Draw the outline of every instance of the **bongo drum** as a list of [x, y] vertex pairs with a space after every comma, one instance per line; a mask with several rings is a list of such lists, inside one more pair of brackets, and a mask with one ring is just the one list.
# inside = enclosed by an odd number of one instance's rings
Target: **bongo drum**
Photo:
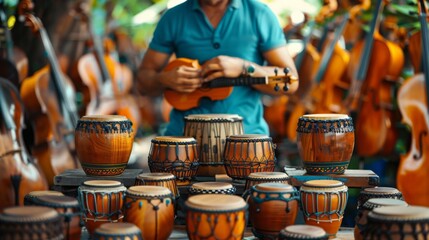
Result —
[[81, 219], [81, 215], [77, 199], [68, 196], [51, 194], [53, 195], [44, 195], [36, 197], [33, 200], [32, 205], [49, 207], [54, 209], [58, 212], [61, 217], [64, 224], [64, 238], [68, 240], [81, 239], [81, 228], [80, 223]]
[[201, 195], [190, 196], [185, 203], [186, 211], [186, 228], [189, 239], [193, 240], [204, 239], [215, 239], [219, 240], [223, 239], [234, 240], [239, 240], [243, 239], [245, 229], [247, 220], [247, 216], [246, 211], [248, 206], [245, 201], [241, 197], [233, 195], [215, 194], [203, 194]]
[[169, 173], [161, 173], [155, 172], [157, 173], [142, 173], [137, 176], [136, 180], [135, 185], [140, 186], [138, 185], [143, 185], [160, 186], [168, 188], [172, 193], [174, 198], [176, 199], [180, 197], [180, 195], [176, 182], [176, 178], [173, 174]]
[[354, 231], [354, 236], [356, 240], [362, 240], [363, 238], [363, 233], [367, 223], [367, 217], [368, 213], [374, 209], [379, 207], [392, 206], [407, 206], [409, 205], [405, 202], [401, 200], [388, 198], [374, 198], [369, 200], [359, 208], [358, 213], [356, 219], [356, 223]]
[[378, 198], [387, 198], [403, 200], [403, 198], [402, 194], [398, 189], [391, 187], [374, 187], [372, 188], [365, 188], [361, 191], [360, 192], [358, 196], [358, 202], [357, 207], [358, 209], [365, 204], [365, 202], [369, 200], [369, 199]]
[[135, 225], [131, 223], [105, 223], [95, 230], [93, 237], [94, 240], [111, 240], [109, 239], [116, 240], [142, 240], [142, 234], [140, 229]]
[[84, 182], [78, 189], [78, 199], [83, 216], [84, 223], [89, 233], [92, 235], [97, 227], [104, 223], [122, 221], [123, 215], [122, 211], [124, 196], [127, 189], [125, 188], [121, 182], [108, 180], [90, 180]]
[[299, 118], [297, 130], [297, 141], [300, 157], [308, 174], [340, 174], [344, 173], [348, 166], [354, 149], [355, 137], [352, 118], [343, 114], [308, 114]]
[[280, 231], [285, 227], [294, 224], [297, 216], [299, 203], [299, 195], [297, 190], [291, 185], [280, 183], [262, 183], [251, 187], [248, 201], [249, 207], [250, 221], [252, 224], [252, 231], [256, 237], [263, 239], [274, 239], [278, 236]]
[[132, 127], [132, 122], [124, 116], [118, 115], [92, 115], [88, 116], [84, 116], [79, 120], [75, 129], [75, 142], [76, 152], [81, 164], [82, 168], [87, 175], [102, 176], [110, 176], [122, 174], [126, 167], [132, 150], [134, 138], [134, 133]]
[[275, 148], [271, 138], [267, 136], [258, 134], [244, 134], [240, 135], [232, 135], [226, 138], [224, 154], [224, 164], [227, 175], [232, 178], [237, 179], [245, 179], [250, 173], [257, 172], [270, 172], [274, 171], [276, 160], [275, 154], [274, 152]]
[[288, 182], [289, 178], [287, 174], [282, 172], [256, 172], [254, 173], [250, 173], [247, 177], [244, 191], [250, 190], [249, 189], [253, 186], [262, 183], [270, 182], [274, 182], [288, 184]]
[[24, 196], [24, 205], [35, 205], [33, 200], [41, 196], [47, 196], [45, 195], [52, 196], [64, 196], [64, 194], [60, 192], [56, 191], [46, 190], [43, 190], [39, 191], [34, 191], [30, 192]]
[[338, 231], [342, 222], [345, 208], [347, 203], [348, 193], [348, 188], [341, 181], [333, 180], [313, 180], [304, 182], [300, 189], [301, 208], [304, 215], [305, 224], [322, 227], [329, 235], [335, 235]]
[[167, 188], [159, 186], [132, 186], [127, 190], [124, 207], [125, 221], [135, 224], [142, 232], [143, 239], [163, 240], [168, 238], [173, 231], [175, 214], [174, 213], [173, 197], [171, 191]]
[[63, 226], [58, 212], [51, 208], [39, 206], [21, 206], [19, 207], [13, 207], [5, 208], [0, 215], [0, 235], [2, 240], [32, 239], [33, 240], [57, 240], [64, 239], [63, 230]]
[[188, 185], [192, 177], [195, 176], [199, 165], [198, 161], [197, 144], [195, 139], [191, 137], [175, 136], [158, 136], [151, 140], [151, 147], [149, 152], [148, 161], [149, 167], [151, 172], [166, 172], [171, 173], [176, 176], [178, 185]]
[[279, 240], [327, 240], [328, 236], [325, 231], [321, 228], [316, 226], [306, 225], [290, 225], [281, 230], [279, 236]]
[[236, 189], [232, 184], [224, 182], [201, 182], [199, 183], [195, 183], [189, 188], [189, 192], [191, 195], [204, 194], [234, 194], [236, 191]]
[[384, 207], [376, 208], [368, 213], [368, 223], [364, 230], [364, 239], [384, 240], [415, 239], [415, 240], [428, 239], [429, 235], [429, 207], [413, 206], [390, 206], [388, 207]]
[[231, 135], [242, 134], [244, 133], [243, 126], [243, 118], [235, 114], [192, 114], [185, 117], [184, 135], [195, 138], [197, 142], [197, 147], [200, 165], [197, 174], [199, 176], [215, 176], [215, 174], [225, 174], [225, 170], [223, 164], [223, 154], [226, 136], [227, 137]]

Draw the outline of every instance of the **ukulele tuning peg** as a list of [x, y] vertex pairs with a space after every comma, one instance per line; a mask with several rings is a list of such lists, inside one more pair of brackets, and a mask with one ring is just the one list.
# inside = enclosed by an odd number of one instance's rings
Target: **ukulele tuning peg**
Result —
[[289, 88], [286, 83], [283, 88], [283, 91], [286, 92], [290, 89]]
[[283, 71], [286, 76], [290, 71], [290, 69], [288, 68], [284, 68]]
[[275, 68], [274, 71], [276, 77], [278, 74], [278, 68]]
[[274, 88], [274, 89], [276, 92], [280, 90], [280, 88], [277, 83]]

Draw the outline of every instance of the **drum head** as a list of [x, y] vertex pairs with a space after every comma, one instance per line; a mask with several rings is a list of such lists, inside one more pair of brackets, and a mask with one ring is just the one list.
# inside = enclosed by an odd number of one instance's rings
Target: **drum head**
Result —
[[192, 184], [191, 188], [201, 190], [225, 190], [233, 188], [232, 184], [224, 182], [199, 182], [201, 183], [196, 183]]
[[192, 115], [185, 116], [185, 120], [206, 121], [241, 121], [243, 118], [240, 116], [236, 114], [190, 114]]
[[85, 121], [123, 121], [128, 120], [125, 116], [119, 115], [88, 115], [80, 118], [80, 120]]
[[227, 137], [227, 139], [234, 140], [249, 140], [256, 139], [254, 140], [267, 139], [272, 139], [268, 136], [263, 134], [239, 134], [235, 135], [232, 135]]
[[307, 114], [300, 117], [302, 118], [310, 120], [334, 120], [347, 119], [351, 118], [348, 115], [344, 114]]
[[289, 192], [294, 191], [294, 187], [288, 184], [280, 183], [267, 182], [269, 183], [261, 183], [254, 186], [255, 189], [259, 191], [268, 192]]
[[326, 188], [333, 187], [339, 187], [344, 185], [344, 183], [340, 181], [336, 180], [311, 180], [303, 183], [304, 186], [313, 187], [328, 187]]
[[398, 189], [390, 187], [375, 187], [373, 188], [366, 188], [362, 191], [365, 193], [374, 194], [396, 194], [401, 192]]
[[66, 196], [65, 196], [45, 195], [47, 196], [41, 196], [35, 199], [34, 202], [35, 204], [48, 207], [55, 208], [75, 208], [79, 207], [79, 205], [78, 200], [72, 197]]
[[142, 196], [160, 196], [171, 195], [172, 193], [168, 188], [160, 186], [152, 186], [143, 185], [139, 186], [134, 186], [130, 187], [127, 191], [127, 195]]
[[248, 177], [248, 179], [283, 179], [288, 178], [288, 175], [286, 173], [280, 172], [256, 172], [254, 173], [250, 173]]
[[135, 225], [132, 223], [123, 222], [119, 222], [117, 223], [105, 223], [98, 227], [95, 231], [96, 234], [107, 235], [122, 235], [137, 234], [141, 234], [141, 230]]
[[224, 210], [235, 211], [240, 210], [248, 206], [242, 197], [237, 196], [233, 195], [215, 194], [202, 194], [200, 195], [190, 196], [185, 203], [187, 207], [194, 209], [212, 211], [226, 211]]
[[117, 187], [122, 186], [122, 183], [118, 181], [110, 180], [88, 180], [90, 181], [86, 181], [82, 184], [85, 186], [92, 187]]
[[158, 172], [154, 173], [142, 173], [137, 176], [138, 179], [147, 180], [152, 180], [156, 181], [165, 180], [173, 180], [176, 178], [173, 174], [169, 173]]
[[286, 236], [294, 236], [295, 238], [299, 238], [306, 239], [306, 237], [313, 238], [317, 238], [326, 236], [326, 233], [324, 229], [320, 227], [309, 225], [290, 225], [285, 228], [281, 231], [281, 235]]
[[183, 136], [157, 136], [151, 141], [154, 142], [165, 142], [182, 143], [196, 143], [196, 142], [195, 138], [191, 137]]
[[27, 196], [31, 197], [48, 196], [64, 196], [64, 194], [60, 192], [56, 191], [53, 191], [47, 190], [45, 191], [33, 191], [27, 194]]
[[374, 218], [376, 219], [383, 220], [387, 219], [388, 220], [423, 220], [421, 219], [429, 220], [429, 208], [427, 207], [415, 206], [388, 206], [384, 207], [376, 208], [369, 213], [369, 216]]
[[6, 208], [0, 216], [0, 221], [11, 222], [37, 222], [59, 218], [59, 214], [55, 209], [47, 207], [41, 206], [21, 206], [15, 207]]
[[373, 199], [369, 199], [363, 206], [365, 208], [369, 209], [373, 209], [377, 207], [390, 206], [408, 206], [408, 204], [404, 201], [396, 199], [388, 198], [371, 198]]

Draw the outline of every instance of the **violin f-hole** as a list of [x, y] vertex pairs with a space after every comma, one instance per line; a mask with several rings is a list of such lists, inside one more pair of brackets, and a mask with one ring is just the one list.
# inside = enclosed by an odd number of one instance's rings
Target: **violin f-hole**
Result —
[[416, 161], [421, 159], [423, 155], [423, 137], [428, 135], [427, 131], [422, 131], [421, 133], [420, 131], [419, 137], [419, 141], [418, 145], [420, 150], [415, 154], [413, 155], [413, 159], [416, 160]]

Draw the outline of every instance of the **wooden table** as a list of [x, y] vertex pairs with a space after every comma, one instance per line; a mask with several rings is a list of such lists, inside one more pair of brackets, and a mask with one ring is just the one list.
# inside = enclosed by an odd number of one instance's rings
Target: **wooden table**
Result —
[[373, 171], [369, 170], [364, 170], [350, 169], [346, 170], [344, 174], [340, 174], [336, 175], [337, 174], [323, 175], [307, 175], [305, 169], [293, 168], [285, 168], [285, 172], [289, 175], [290, 179], [290, 184], [297, 187], [301, 186], [305, 181], [314, 180], [319, 180], [323, 179], [336, 180], [342, 181], [346, 186], [351, 187], [359, 188], [374, 187], [378, 186], [380, 182], [379, 176], [374, 173]]

